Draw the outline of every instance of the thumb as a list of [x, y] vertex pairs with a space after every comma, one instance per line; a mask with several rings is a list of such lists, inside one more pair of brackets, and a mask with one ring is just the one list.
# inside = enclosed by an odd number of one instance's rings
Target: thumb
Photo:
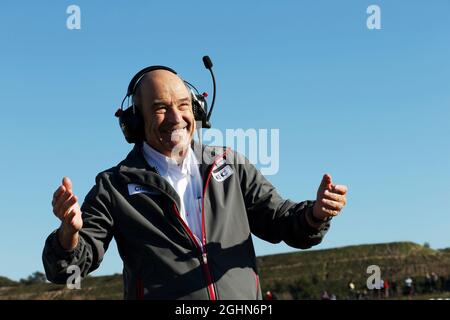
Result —
[[71, 180], [67, 177], [64, 177], [62, 181], [62, 183], [66, 188], [69, 192], [72, 192], [72, 184]]
[[320, 188], [325, 189], [330, 189], [332, 184], [332, 179], [331, 175], [327, 174], [325, 174], [322, 179], [321, 183]]

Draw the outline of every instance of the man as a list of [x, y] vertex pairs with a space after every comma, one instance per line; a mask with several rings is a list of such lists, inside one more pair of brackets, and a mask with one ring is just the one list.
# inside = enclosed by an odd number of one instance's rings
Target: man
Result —
[[124, 264], [124, 298], [130, 299], [262, 299], [251, 233], [272, 243], [283, 241], [296, 248], [307, 248], [320, 243], [330, 224], [329, 220], [340, 212], [345, 204], [347, 187], [333, 184], [329, 175], [324, 175], [317, 193], [317, 200], [297, 203], [282, 199], [260, 172], [241, 155], [224, 148], [217, 149], [191, 142], [196, 124], [193, 116], [191, 96], [183, 81], [175, 74], [167, 70], [154, 70], [143, 75], [133, 99], [144, 119], [145, 140], [136, 144], [124, 161], [97, 175], [95, 185], [87, 195], [81, 209], [74, 193], [71, 181], [66, 177], [54, 194], [52, 203], [54, 213], [61, 221], [61, 226], [48, 237], [43, 254], [43, 260], [47, 277], [51, 282], [64, 283], [68, 277], [67, 268], [71, 265], [79, 266], [83, 277], [98, 267], [113, 236]]

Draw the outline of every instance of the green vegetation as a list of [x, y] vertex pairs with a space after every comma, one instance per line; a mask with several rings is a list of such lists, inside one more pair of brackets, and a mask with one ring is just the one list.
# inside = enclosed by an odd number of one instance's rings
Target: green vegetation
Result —
[[63, 285], [59, 285], [48, 283], [40, 283], [28, 284], [28, 285], [16, 283], [12, 286], [0, 286], [0, 299], [11, 299], [20, 300], [24, 299], [29, 300], [119, 300], [123, 298], [123, 294], [122, 275], [111, 275], [113, 276], [89, 277], [83, 279], [80, 290], [69, 290]]
[[[337, 299], [354, 298], [357, 293], [363, 293], [366, 289], [368, 298], [378, 298], [381, 293], [367, 290], [366, 281], [370, 274], [366, 273], [368, 265], [376, 265], [380, 267], [382, 279], [387, 279], [392, 291], [399, 299], [402, 295], [404, 288], [404, 279], [409, 276], [413, 278], [414, 282], [415, 293], [420, 294], [426, 291], [424, 287], [425, 274], [433, 272], [445, 277], [443, 281], [447, 280], [450, 273], [450, 252], [436, 250], [409, 242], [390, 243], [352, 246], [333, 249], [320, 250], [268, 256], [258, 258], [262, 286], [264, 290], [270, 290], [277, 293], [282, 299], [318, 299], [323, 291], [336, 294]], [[348, 284], [351, 280], [355, 285], [354, 293], [349, 291]]]
[[[381, 277], [388, 280], [390, 287], [390, 297], [396, 299], [419, 298], [427, 299], [434, 298], [450, 298], [448, 290], [450, 271], [450, 249], [434, 250], [428, 247], [409, 242], [390, 243], [352, 246], [333, 249], [304, 251], [293, 253], [257, 257], [263, 293], [269, 290], [276, 294], [279, 299], [319, 299], [323, 291], [335, 294], [338, 299], [356, 298], [357, 293], [362, 295], [366, 291], [366, 298], [383, 298], [383, 293], [376, 290], [367, 290], [366, 281], [369, 276], [366, 272], [368, 265], [378, 265], [381, 270]], [[35, 273], [27, 279], [19, 283], [0, 276], [0, 299], [122, 299], [123, 284], [121, 275], [116, 275], [100, 277], [88, 277], [81, 282], [82, 290], [69, 290], [65, 286], [46, 283], [41, 283], [40, 273]], [[425, 286], [425, 275], [433, 272], [440, 276], [439, 280], [435, 287], [436, 292], [431, 294]], [[404, 279], [409, 276], [414, 280], [414, 295], [410, 297], [403, 295], [404, 285]], [[351, 293], [348, 286], [349, 280], [355, 284], [355, 288]]]
[[12, 280], [5, 277], [0, 276], [0, 288], [5, 287], [9, 287], [18, 285], [18, 283]]

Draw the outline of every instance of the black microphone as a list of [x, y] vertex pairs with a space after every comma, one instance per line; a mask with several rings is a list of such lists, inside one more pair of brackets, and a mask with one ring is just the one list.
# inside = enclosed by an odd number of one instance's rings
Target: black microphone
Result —
[[206, 120], [209, 124], [209, 121], [210, 117], [211, 117], [215, 102], [216, 94], [216, 84], [214, 74], [212, 70], [213, 63], [209, 57], [210, 56], [203, 56], [203, 58], [202, 58], [205, 68], [209, 70], [212, 78], [213, 84], [213, 97], [211, 107], [208, 113], [207, 114]]
[[205, 68], [210, 69], [211, 69], [213, 65], [211, 60], [210, 60], [209, 56], [204, 56], [202, 59], [205, 66]]

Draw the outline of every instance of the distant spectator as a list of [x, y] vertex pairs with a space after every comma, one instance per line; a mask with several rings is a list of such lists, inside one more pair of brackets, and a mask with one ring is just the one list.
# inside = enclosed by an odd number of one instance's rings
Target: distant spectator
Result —
[[432, 292], [436, 292], [438, 289], [438, 284], [439, 278], [437, 274], [433, 272], [431, 274], [431, 286]]
[[397, 283], [397, 281], [395, 275], [393, 275], [390, 285], [391, 289], [391, 292], [393, 296], [399, 296], [399, 293], [400, 287]]
[[264, 300], [277, 300], [277, 298], [276, 294], [269, 290], [269, 291], [266, 292], [264, 298]]
[[412, 278], [408, 276], [405, 280], [405, 294], [409, 296], [412, 296], [413, 294], [413, 280]]
[[322, 295], [321, 296], [321, 300], [330, 300], [330, 297], [327, 291], [323, 291]]
[[432, 280], [430, 275], [428, 271], [425, 276], [425, 293], [429, 293], [432, 292]]
[[384, 295], [384, 296], [386, 299], [389, 298], [389, 283], [387, 279], [384, 279], [383, 283]]
[[354, 285], [353, 281], [350, 281], [348, 285], [349, 289], [352, 291], [356, 290], [355, 289], [355, 283]]
[[348, 293], [348, 299], [353, 299], [357, 298], [355, 291], [355, 285], [353, 281], [349, 281], [348, 286], [349, 295]]
[[444, 276], [439, 276], [438, 288], [439, 292], [441, 292], [445, 291], [445, 286], [446, 280]]

